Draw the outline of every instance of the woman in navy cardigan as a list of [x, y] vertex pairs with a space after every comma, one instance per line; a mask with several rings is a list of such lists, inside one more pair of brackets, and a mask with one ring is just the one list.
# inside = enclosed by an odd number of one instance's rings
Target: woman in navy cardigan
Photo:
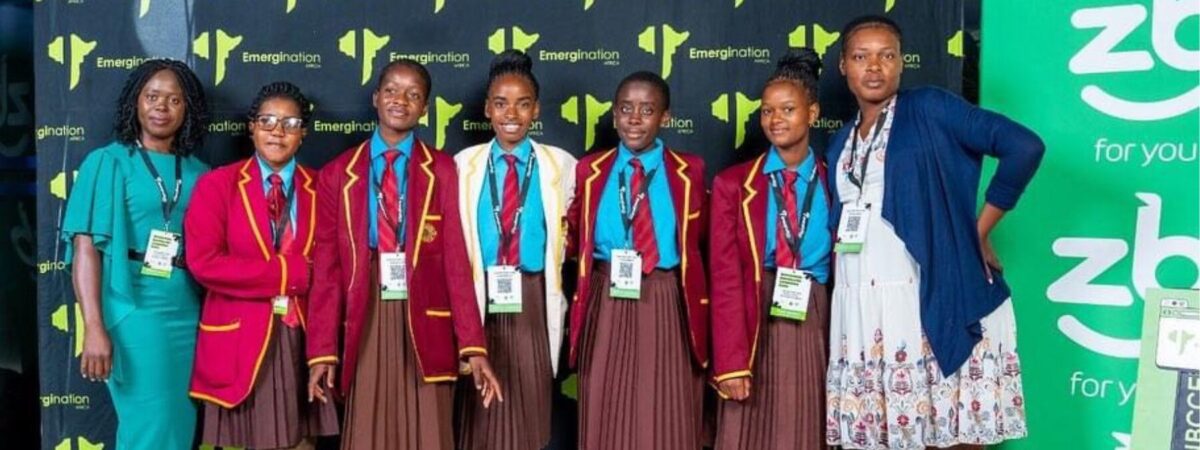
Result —
[[[852, 20], [843, 31], [844, 44], [839, 66], [858, 102], [859, 115], [830, 140], [827, 156], [831, 169], [832, 224], [837, 226], [827, 394], [827, 443], [850, 449], [909, 448], [991, 445], [1027, 434], [1014, 318], [1010, 294], [987, 236], [1007, 210], [1012, 209], [1040, 163], [1045, 146], [1033, 132], [1002, 116], [973, 106], [954, 94], [937, 88], [898, 89], [903, 66], [900, 28], [886, 17], [872, 16]], [[998, 158], [998, 169], [990, 181], [981, 213], [976, 202], [983, 156]]]

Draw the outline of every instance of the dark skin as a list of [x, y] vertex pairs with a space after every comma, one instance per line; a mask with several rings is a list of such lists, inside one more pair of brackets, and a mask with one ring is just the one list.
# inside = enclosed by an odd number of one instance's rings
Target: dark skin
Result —
[[[395, 147], [416, 127], [421, 117], [426, 114], [428, 103], [429, 88], [418, 73], [411, 68], [404, 66], [397, 66], [392, 68], [385, 74], [382, 82], [372, 96], [372, 102], [377, 111], [380, 135], [389, 147]], [[467, 363], [476, 388], [480, 393], [484, 407], [488, 408], [493, 401], [504, 402], [499, 382], [486, 356], [482, 355], [467, 356]], [[335, 368], [333, 363], [319, 363], [311, 366], [308, 389], [310, 402], [317, 400], [328, 402], [335, 383]]]
[[[258, 124], [257, 120], [251, 120], [249, 124], [250, 135], [258, 156], [268, 164], [275, 173], [292, 161], [307, 131], [304, 127], [294, 130], [286, 130], [282, 120], [272, 129], [268, 130]], [[280, 119], [295, 118], [301, 118], [300, 106], [290, 98], [278, 97], [263, 102], [257, 112], [257, 116], [274, 116]]]
[[671, 116], [669, 110], [664, 107], [665, 101], [663, 94], [654, 85], [644, 82], [632, 82], [623, 87], [618, 93], [614, 108], [613, 120], [614, 125], [623, 144], [635, 154], [640, 153], [652, 147], [660, 129], [668, 123]]
[[497, 141], [502, 149], [508, 152], [525, 139], [533, 121], [537, 119], [540, 112], [540, 106], [532, 85], [525, 77], [514, 74], [508, 74], [499, 77], [491, 84], [485, 106], [485, 115], [491, 122]]
[[[90, 234], [77, 234], [73, 240], [75, 251], [73, 259], [72, 282], [84, 321], [84, 342], [80, 362], [81, 376], [91, 381], [107, 381], [112, 369], [112, 344], [104, 323], [101, 304], [101, 280], [102, 270], [101, 257]], [[137, 97], [137, 114], [140, 130], [139, 141], [146, 150], [170, 154], [176, 136], [183, 124], [186, 113], [186, 97], [174, 73], [168, 70], [161, 70], [148, 79]]]
[[[768, 84], [764, 89], [760, 111], [760, 124], [766, 136], [777, 149], [780, 156], [788, 169], [795, 170], [809, 154], [809, 130], [813, 123], [819, 116], [820, 108], [816, 99], [810, 99], [807, 91], [798, 82], [791, 80], [777, 80]], [[725, 397], [738, 401], [744, 401], [750, 396], [752, 383], [750, 377], [740, 377], [721, 381], [717, 387]]]
[[[903, 65], [899, 37], [885, 26], [870, 26], [860, 28], [848, 36], [838, 67], [846, 77], [849, 88], [856, 97], [862, 116], [857, 132], [859, 136], [866, 137], [870, 133], [882, 110], [898, 92]], [[1005, 211], [987, 202], [977, 219], [977, 229], [989, 281], [993, 281], [991, 270], [1003, 270], [990, 242], [989, 234], [1004, 215]], [[951, 448], [960, 449], [982, 449], [982, 446], [960, 445]]]

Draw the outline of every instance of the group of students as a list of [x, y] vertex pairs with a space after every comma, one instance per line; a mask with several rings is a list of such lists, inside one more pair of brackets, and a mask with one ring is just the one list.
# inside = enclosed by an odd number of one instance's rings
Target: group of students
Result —
[[[540, 449], [549, 444], [553, 379], [568, 366], [578, 374], [580, 449], [718, 449], [917, 448], [993, 444], [1027, 434], [1011, 299], [987, 236], [1006, 211], [1012, 208], [1039, 165], [1044, 146], [1030, 130], [937, 88], [898, 89], [903, 66], [900, 28], [886, 17], [865, 16], [846, 25], [839, 65], [860, 110], [819, 155], [808, 144], [817, 117], [820, 57], [810, 49], [790, 49], [762, 89], [761, 126], [771, 145], [762, 155], [723, 170], [706, 189], [704, 160], [664, 144], [658, 133], [670, 119], [670, 88], [652, 72], [635, 72], [620, 81], [612, 104], [618, 147], [576, 157], [527, 136], [539, 113], [539, 87], [528, 56], [510, 49], [492, 62], [484, 108], [496, 138], [449, 156], [414, 137], [433, 87], [428, 71], [414, 60], [395, 60], [380, 71], [372, 100], [379, 122], [374, 134], [316, 171], [295, 162], [313, 112], [312, 103], [290, 82], [263, 86], [247, 112], [254, 156], [210, 171], [190, 153], [201, 145], [208, 113], [201, 83], [182, 62], [150, 59], [134, 71], [121, 94], [114, 142], [89, 154], [78, 172], [61, 229], [85, 326], [81, 372], [86, 379], [106, 381], [118, 415], [118, 449], [190, 449], [199, 412], [202, 444], [259, 449], [309, 448], [316, 437], [341, 433], [342, 449]], [[984, 155], [999, 159], [980, 211], [975, 200]], [[571, 300], [564, 294], [563, 263], [578, 263]], [[705, 384], [716, 388], [717, 406], [705, 405]]]

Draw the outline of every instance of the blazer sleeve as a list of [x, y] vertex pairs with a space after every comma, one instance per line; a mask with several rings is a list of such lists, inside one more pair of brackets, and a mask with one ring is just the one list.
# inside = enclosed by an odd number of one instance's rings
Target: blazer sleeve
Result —
[[726, 178], [718, 177], [714, 180], [709, 231], [710, 254], [721, 256], [712, 258], [709, 265], [712, 324], [713, 374], [715, 382], [750, 376], [750, 346], [745, 307], [742, 296], [744, 291], [743, 268], [737, 244], [737, 222], [739, 218], [738, 185]]
[[1012, 209], [1039, 167], [1045, 150], [1044, 143], [1033, 131], [1002, 115], [970, 104], [958, 96], [937, 88], [936, 103], [942, 106], [939, 116], [942, 124], [962, 147], [973, 153], [996, 157], [999, 163], [986, 191], [985, 198], [988, 203], [1005, 210]]
[[209, 290], [228, 297], [268, 301], [276, 295], [305, 295], [309, 287], [309, 269], [307, 259], [301, 254], [285, 256], [273, 254], [264, 259], [257, 249], [252, 257], [234, 254], [229, 247], [227, 239], [230, 227], [249, 227], [249, 222], [229, 223], [229, 214], [232, 179], [223, 172], [210, 172], [197, 181], [184, 221], [186, 258], [189, 271], [198, 282]]
[[444, 158], [447, 163], [440, 166], [438, 183], [443, 187], [438, 196], [441, 206], [445, 257], [443, 261], [449, 291], [453, 322], [460, 357], [487, 355], [486, 345], [483, 333], [481, 316], [474, 289], [460, 287], [474, 285], [472, 270], [468, 259], [465, 240], [459, 207], [459, 185], [457, 171], [449, 158]]
[[342, 285], [344, 278], [339, 256], [338, 221], [339, 202], [341, 198], [339, 191], [341, 166], [335, 162], [327, 165], [318, 175], [317, 222], [314, 250], [314, 272], [321, 274], [314, 281], [308, 300], [308, 324], [306, 339], [308, 362], [309, 366], [319, 363], [338, 363], [340, 326], [345, 317], [345, 291]]

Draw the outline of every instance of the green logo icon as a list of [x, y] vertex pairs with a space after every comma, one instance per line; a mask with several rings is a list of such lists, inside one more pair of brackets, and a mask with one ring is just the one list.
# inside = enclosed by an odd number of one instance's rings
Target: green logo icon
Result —
[[[73, 302], [74, 310], [74, 337], [75, 341], [74, 350], [74, 356], [77, 357], [81, 356], [83, 345], [83, 333], [84, 329], [82, 315], [80, 307], [77, 302]], [[51, 314], [51, 325], [55, 328], [65, 333], [71, 334], [71, 323], [68, 312], [69, 308], [64, 303]]]
[[294, 9], [296, 5], [297, 0], [286, 0], [285, 14], [290, 14]]
[[963, 43], [964, 36], [962, 30], [958, 30], [947, 42], [947, 53], [953, 56], [960, 58], [964, 58]]
[[[688, 38], [690, 33], [686, 31], [677, 31], [668, 24], [664, 24], [658, 27], [654, 26], [650, 26], [638, 35], [638, 46], [649, 54], [661, 54], [662, 68], [661, 73], [663, 78], [668, 79], [671, 73], [673, 57], [677, 50]], [[661, 27], [662, 40], [661, 53], [657, 44], [658, 31]]]
[[796, 29], [788, 35], [788, 42], [790, 47], [812, 47], [822, 58], [830, 46], [835, 43], [840, 36], [840, 32], [827, 30], [819, 24], [812, 24], [811, 27], [812, 32], [810, 41], [808, 31], [810, 27], [802, 24], [796, 27]]
[[377, 35], [371, 30], [364, 27], [361, 31], [362, 38], [361, 43], [362, 52], [358, 51], [359, 43], [357, 30], [350, 30], [338, 39], [338, 47], [341, 52], [353, 59], [361, 59], [361, 85], [366, 85], [373, 73], [373, 62], [378, 52], [390, 42], [390, 35]]
[[150, 6], [151, 0], [140, 0], [139, 9], [139, 18], [145, 17], [149, 10]]
[[231, 35], [221, 28], [215, 31], [215, 48], [210, 53], [210, 33], [206, 31], [199, 34], [193, 41], [193, 53], [197, 56], [203, 59], [214, 60], [216, 65], [214, 85], [220, 85], [225, 77], [227, 66], [227, 61], [231, 53], [243, 40], [242, 36]]
[[493, 54], [498, 54], [510, 48], [525, 52], [538, 41], [540, 34], [534, 33], [528, 33], [519, 27], [513, 25], [510, 29], [508, 45], [506, 45], [505, 34], [505, 28], [501, 27], [488, 37], [488, 48]]
[[69, 90], [74, 90], [77, 86], [81, 77], [82, 67], [85, 57], [97, 47], [97, 41], [87, 41], [78, 35], [72, 33], [69, 37], [69, 46], [65, 37], [59, 36], [53, 39], [48, 45], [47, 51], [50, 58], [60, 64], [66, 64], [69, 68]]
[[434, 0], [434, 13], [436, 14], [438, 13], [444, 8], [445, 4], [445, 0]]
[[740, 148], [744, 142], [745, 138], [747, 124], [752, 114], [759, 108], [761, 101], [748, 98], [747, 96], [740, 92], [734, 93], [735, 101], [733, 107], [733, 115], [731, 119], [730, 111], [731, 109], [729, 94], [722, 94], [713, 101], [711, 105], [711, 111], [713, 116], [723, 122], [729, 123], [732, 121], [735, 125], [735, 143], [734, 148]]
[[897, 0], [885, 0], [885, 13], [891, 11], [894, 7]]
[[63, 439], [59, 444], [54, 447], [54, 450], [104, 450], [104, 443], [93, 443], [82, 437], [77, 437], [73, 440], [70, 438]]
[[[446, 132], [453, 118], [460, 113], [463, 107], [461, 103], [455, 104], [449, 102], [440, 96], [434, 98], [434, 104], [433, 115], [434, 117], [435, 147], [441, 149], [445, 146]], [[428, 127], [430, 122], [428, 113], [420, 119], [419, 123]]]
[[[594, 144], [597, 129], [601, 117], [611, 109], [612, 103], [600, 101], [590, 94], [584, 95], [583, 115], [584, 119], [582, 124], [585, 131], [585, 140], [584, 151], [591, 149]], [[561, 105], [560, 112], [562, 118], [568, 122], [577, 125], [581, 125], [580, 116], [580, 104], [579, 96], [571, 96]]]

